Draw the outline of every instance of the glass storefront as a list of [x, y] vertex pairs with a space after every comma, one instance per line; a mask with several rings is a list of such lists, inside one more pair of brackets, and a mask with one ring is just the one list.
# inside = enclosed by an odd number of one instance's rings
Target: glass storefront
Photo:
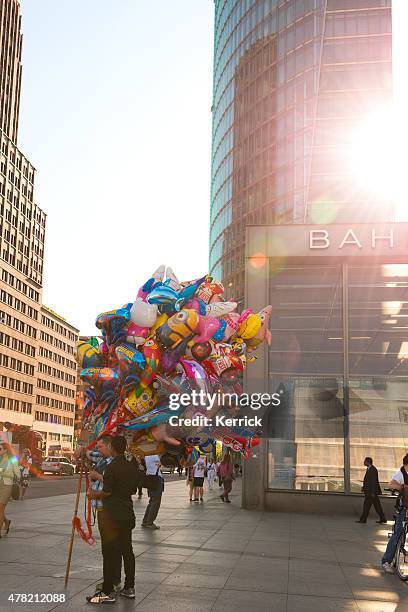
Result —
[[322, 265], [287, 264], [284, 268], [273, 272], [269, 281], [269, 298], [273, 308], [271, 327], [273, 341], [268, 354], [269, 392], [281, 392], [282, 404], [270, 410], [265, 427], [268, 437], [267, 488], [274, 489], [345, 492], [360, 492], [365, 469], [362, 462], [366, 456], [371, 456], [379, 471], [380, 480], [383, 485], [389, 481], [407, 449], [408, 431], [408, 264], [353, 264], [345, 262]]

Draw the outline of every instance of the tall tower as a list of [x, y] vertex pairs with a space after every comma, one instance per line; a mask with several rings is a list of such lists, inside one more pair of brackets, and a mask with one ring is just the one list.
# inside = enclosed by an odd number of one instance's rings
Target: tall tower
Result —
[[16, 144], [17, 138], [19, 113], [22, 69], [21, 59], [22, 43], [20, 5], [19, 0], [2, 0], [0, 4], [0, 47], [1, 51], [0, 60], [0, 129]]
[[355, 185], [347, 152], [354, 131], [375, 108], [389, 103], [392, 92], [391, 39], [391, 0], [288, 0], [284, 3], [277, 0], [215, 0], [214, 50], [210, 257], [210, 272], [224, 282], [230, 297], [239, 300], [244, 296], [244, 268], [245, 226], [255, 224], [306, 223], [333, 223], [367, 220], [391, 220], [392, 206], [382, 196]]
[[74, 349], [79, 331], [42, 302], [44, 249], [46, 225], [46, 215], [36, 203], [34, 194], [36, 169], [18, 148], [17, 139], [20, 100], [22, 41], [20, 6], [19, 0], [0, 0], [0, 273], [0, 423], [32, 427], [41, 433], [47, 450], [57, 451], [68, 454], [72, 453], [75, 412], [76, 367]]

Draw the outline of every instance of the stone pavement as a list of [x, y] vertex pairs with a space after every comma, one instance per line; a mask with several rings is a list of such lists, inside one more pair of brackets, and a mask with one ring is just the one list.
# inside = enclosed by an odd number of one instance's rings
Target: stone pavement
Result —
[[[408, 612], [408, 586], [396, 577], [383, 574], [379, 567], [380, 555], [384, 548], [390, 526], [375, 525], [373, 516], [367, 525], [358, 525], [350, 518], [312, 515], [250, 512], [240, 508], [239, 481], [235, 486], [231, 504], [222, 504], [217, 492], [207, 495], [204, 504], [189, 504], [184, 480], [167, 484], [162, 507], [157, 521], [162, 530], [153, 532], [139, 528], [147, 500], [135, 501], [137, 524], [133, 536], [136, 559], [136, 601], [130, 601], [119, 597], [114, 609], [118, 612], [135, 609], [139, 612], [197, 612], [213, 610], [217, 612], [237, 611], [310, 612], [350, 611], [357, 612]], [[0, 540], [0, 611], [31, 609], [41, 612], [56, 609], [77, 611], [91, 609], [83, 598], [93, 592], [93, 586], [101, 576], [101, 557], [98, 543], [91, 548], [76, 537], [66, 604], [27, 604], [21, 607], [7, 602], [9, 593], [62, 593], [74, 495], [11, 502], [8, 508], [12, 523], [10, 534]]]

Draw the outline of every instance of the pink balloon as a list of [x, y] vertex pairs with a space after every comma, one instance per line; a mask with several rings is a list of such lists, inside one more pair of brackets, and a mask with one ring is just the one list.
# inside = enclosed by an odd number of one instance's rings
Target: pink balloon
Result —
[[130, 322], [127, 329], [127, 335], [130, 336], [135, 336], [145, 338], [148, 336], [150, 329], [149, 327], [142, 327], [132, 322]]
[[202, 342], [207, 342], [214, 334], [218, 330], [220, 326], [220, 320], [214, 317], [208, 316], [200, 316], [198, 326], [196, 330], [199, 334], [193, 338], [193, 343]]

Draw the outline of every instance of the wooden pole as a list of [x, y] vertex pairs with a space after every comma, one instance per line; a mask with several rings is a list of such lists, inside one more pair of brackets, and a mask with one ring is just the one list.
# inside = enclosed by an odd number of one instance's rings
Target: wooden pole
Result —
[[68, 583], [70, 570], [71, 560], [74, 540], [75, 532], [74, 519], [77, 517], [80, 497], [84, 466], [83, 461], [81, 461], [81, 467], [80, 474], [78, 482], [76, 498], [74, 512], [74, 516], [72, 522], [72, 529], [69, 549], [66, 570], [64, 588], [66, 588]]

